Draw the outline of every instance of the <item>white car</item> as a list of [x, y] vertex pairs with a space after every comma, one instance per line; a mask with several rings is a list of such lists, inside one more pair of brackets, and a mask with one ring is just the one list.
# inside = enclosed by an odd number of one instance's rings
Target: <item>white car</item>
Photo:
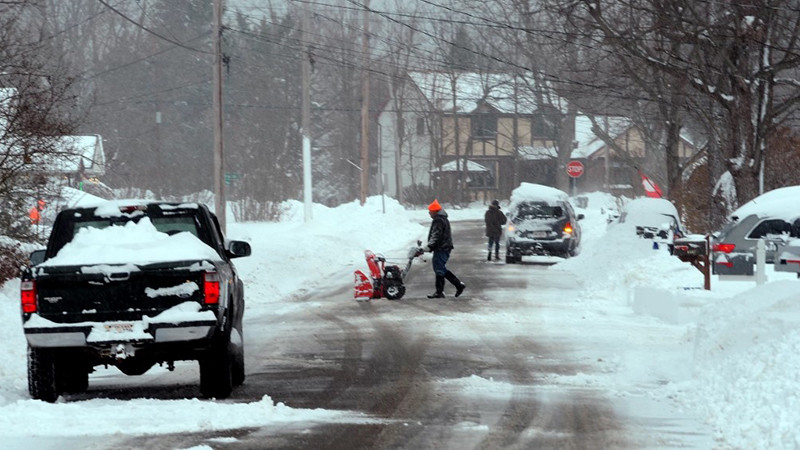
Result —
[[671, 243], [672, 239], [685, 234], [677, 209], [668, 199], [641, 197], [631, 200], [622, 207], [618, 222], [631, 224], [635, 227], [637, 235], [643, 238], [652, 239], [662, 242]]

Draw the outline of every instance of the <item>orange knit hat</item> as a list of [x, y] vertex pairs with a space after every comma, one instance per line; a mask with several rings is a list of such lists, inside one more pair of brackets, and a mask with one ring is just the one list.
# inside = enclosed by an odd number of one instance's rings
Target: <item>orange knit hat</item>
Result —
[[428, 206], [428, 210], [431, 212], [433, 212], [441, 210], [442, 208], [437, 199], [436, 199]]

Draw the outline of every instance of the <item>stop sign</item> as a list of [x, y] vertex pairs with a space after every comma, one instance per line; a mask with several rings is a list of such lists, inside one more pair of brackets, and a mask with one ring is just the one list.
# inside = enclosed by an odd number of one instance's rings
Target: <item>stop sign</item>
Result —
[[566, 170], [569, 176], [573, 178], [577, 178], [581, 176], [584, 172], [584, 165], [579, 161], [570, 161], [566, 166]]

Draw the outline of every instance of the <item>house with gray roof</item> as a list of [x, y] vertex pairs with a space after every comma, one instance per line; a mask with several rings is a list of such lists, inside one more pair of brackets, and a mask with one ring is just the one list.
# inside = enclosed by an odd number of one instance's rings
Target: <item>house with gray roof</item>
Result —
[[[390, 101], [379, 117], [382, 138], [380, 146], [384, 155], [389, 147], [389, 156], [382, 159], [384, 167], [391, 166], [400, 158], [398, 175], [390, 178], [388, 193], [397, 192], [393, 185], [407, 186], [412, 178], [418, 183], [431, 185], [441, 201], [488, 201], [495, 198], [506, 198], [521, 180], [551, 185], [556, 162], [551, 156], [555, 150], [556, 127], [562, 116], [560, 110], [550, 99], [560, 102], [551, 92], [538, 91], [535, 80], [511, 74], [485, 74], [466, 72], [413, 72], [408, 74], [408, 89], [401, 109], [397, 100]], [[397, 123], [412, 124], [404, 127], [404, 133], [415, 132], [415, 136], [403, 140], [405, 147], [399, 149], [395, 138], [398, 128]], [[397, 121], [397, 114], [403, 114], [403, 120]]]

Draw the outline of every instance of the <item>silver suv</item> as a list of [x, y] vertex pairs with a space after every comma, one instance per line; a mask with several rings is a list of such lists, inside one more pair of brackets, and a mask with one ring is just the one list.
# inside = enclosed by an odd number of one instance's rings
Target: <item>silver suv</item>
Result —
[[729, 216], [728, 221], [721, 230], [713, 235], [712, 249], [713, 273], [717, 275], [754, 275], [754, 270], [756, 245], [760, 239], [764, 239], [766, 246], [766, 255], [765, 262], [770, 263], [774, 262], [777, 247], [789, 239], [800, 237], [800, 186], [791, 186], [777, 189], [763, 194], [740, 207]]

